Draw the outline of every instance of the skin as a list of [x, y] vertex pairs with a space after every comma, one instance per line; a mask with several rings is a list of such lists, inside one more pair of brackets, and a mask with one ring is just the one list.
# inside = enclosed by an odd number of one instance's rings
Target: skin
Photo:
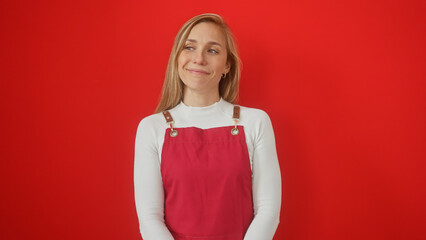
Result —
[[183, 101], [185, 105], [196, 107], [201, 107], [210, 105], [220, 100], [219, 89], [219, 83], [223, 73], [228, 73], [230, 69], [230, 65], [227, 61], [226, 40], [224, 35], [219, 27], [213, 23], [203, 22], [194, 26], [190, 33], [183, 49], [178, 58], [178, 71], [180, 79], [184, 82]]

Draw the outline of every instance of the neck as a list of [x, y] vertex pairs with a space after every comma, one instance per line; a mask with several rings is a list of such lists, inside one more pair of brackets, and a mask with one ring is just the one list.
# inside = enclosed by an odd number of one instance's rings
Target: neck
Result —
[[209, 93], [199, 93], [191, 91], [187, 89], [184, 89], [184, 95], [183, 100], [182, 100], [185, 105], [195, 107], [203, 107], [211, 105], [220, 100], [220, 96], [218, 91]]

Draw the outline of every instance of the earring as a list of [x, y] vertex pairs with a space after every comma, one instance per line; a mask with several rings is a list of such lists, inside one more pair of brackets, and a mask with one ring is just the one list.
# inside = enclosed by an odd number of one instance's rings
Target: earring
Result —
[[222, 76], [222, 78], [226, 78], [227, 73], [223, 73]]

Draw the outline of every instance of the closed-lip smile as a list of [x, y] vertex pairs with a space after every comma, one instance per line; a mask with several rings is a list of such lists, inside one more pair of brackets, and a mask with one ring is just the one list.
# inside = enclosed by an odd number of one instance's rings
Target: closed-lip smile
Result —
[[202, 70], [196, 69], [187, 68], [188, 71], [195, 73], [204, 74], [208, 74], [208, 73]]

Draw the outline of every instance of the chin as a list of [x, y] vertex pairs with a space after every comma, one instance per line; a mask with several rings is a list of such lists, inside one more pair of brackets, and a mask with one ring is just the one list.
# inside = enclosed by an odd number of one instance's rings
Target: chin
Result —
[[187, 89], [193, 92], [198, 92], [200, 93], [209, 92], [211, 89], [208, 85], [200, 82], [197, 83], [197, 81], [186, 81], [184, 84]]
[[185, 87], [191, 90], [192, 91], [203, 92], [207, 90], [208, 88], [203, 84], [188, 84], [184, 86], [187, 86]]
[[200, 77], [195, 77], [191, 76], [184, 78], [187, 80], [182, 80], [184, 84], [192, 88], [194, 87], [197, 88], [204, 86], [205, 86], [208, 81], [207, 79]]

